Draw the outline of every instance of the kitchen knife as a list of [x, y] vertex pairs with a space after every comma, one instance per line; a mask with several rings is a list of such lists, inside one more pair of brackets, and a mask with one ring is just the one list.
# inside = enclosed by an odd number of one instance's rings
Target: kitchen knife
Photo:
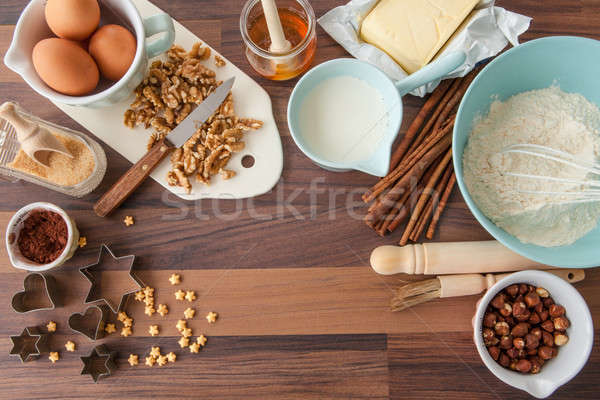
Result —
[[174, 149], [182, 146], [207, 119], [211, 117], [227, 97], [233, 85], [235, 78], [233, 77], [223, 83], [211, 94], [185, 119], [172, 131], [167, 136], [169, 137], [158, 142], [111, 187], [98, 201], [94, 206], [94, 210], [97, 215], [103, 217], [108, 215], [122, 204], [149, 175], [156, 166]]

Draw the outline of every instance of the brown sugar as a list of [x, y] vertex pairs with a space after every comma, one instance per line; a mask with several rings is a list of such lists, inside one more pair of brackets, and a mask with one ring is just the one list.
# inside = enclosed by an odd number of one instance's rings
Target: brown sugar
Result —
[[80, 140], [70, 137], [55, 133], [56, 138], [63, 143], [66, 148], [73, 156], [72, 158], [59, 153], [53, 152], [49, 155], [47, 168], [34, 161], [21, 149], [15, 158], [8, 166], [13, 169], [38, 177], [60, 186], [74, 186], [84, 181], [93, 173], [95, 166], [94, 156], [92, 152], [85, 143]]

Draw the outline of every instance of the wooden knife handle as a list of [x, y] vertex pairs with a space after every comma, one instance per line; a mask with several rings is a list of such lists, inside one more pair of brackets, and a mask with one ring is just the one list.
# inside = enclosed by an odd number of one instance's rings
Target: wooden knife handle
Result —
[[140, 185], [150, 174], [152, 170], [175, 148], [164, 139], [157, 143], [135, 164], [97, 201], [93, 208], [96, 214], [101, 217], [107, 216], [122, 204]]

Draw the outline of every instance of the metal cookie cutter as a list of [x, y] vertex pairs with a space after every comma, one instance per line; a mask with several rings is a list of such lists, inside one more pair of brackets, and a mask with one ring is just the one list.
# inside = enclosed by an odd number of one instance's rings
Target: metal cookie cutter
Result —
[[69, 328], [88, 337], [90, 340], [94, 341], [104, 337], [105, 333], [104, 329], [105, 327], [105, 323], [111, 310], [106, 304], [101, 304], [97, 305], [88, 306], [84, 312], [85, 313], [74, 313], [69, 317], [68, 324]]
[[19, 313], [26, 313], [38, 310], [50, 310], [55, 309], [57, 302], [57, 298], [58, 288], [56, 284], [56, 280], [50, 275], [46, 275], [39, 273], [30, 273], [25, 277], [23, 285], [24, 291], [16, 293], [12, 299], [12, 308]]
[[38, 358], [43, 353], [49, 352], [49, 347], [47, 343], [48, 334], [43, 333], [36, 327], [26, 327], [19, 336], [9, 336], [13, 346], [9, 354], [19, 356], [22, 362], [26, 362]]
[[112, 351], [114, 352], [109, 351], [106, 345], [100, 345], [93, 348], [89, 356], [80, 356], [82, 363], [83, 361], [84, 366], [81, 372], [81, 375], [89, 374], [93, 378], [94, 384], [98, 382], [99, 378], [109, 376], [117, 369], [117, 365], [114, 361], [118, 352]]
[[[113, 313], [117, 313], [121, 311], [129, 295], [134, 293], [144, 287], [145, 285], [133, 271], [133, 267], [135, 256], [129, 255], [116, 258], [112, 252], [106, 244], [102, 244], [100, 250], [97, 262], [80, 269], [81, 272], [91, 284], [88, 294], [84, 303], [87, 304], [99, 301], [103, 301], [109, 306]], [[109, 257], [109, 261], [114, 264], [121, 264], [125, 265], [129, 272], [129, 276], [136, 286], [122, 295], [120, 302], [117, 306], [105, 296], [102, 295], [103, 288], [100, 282], [100, 278], [97, 274], [109, 268], [114, 270], [116, 265], [103, 265], [107, 263], [107, 257]], [[123, 265], [118, 265], [115, 269], [123, 269]]]

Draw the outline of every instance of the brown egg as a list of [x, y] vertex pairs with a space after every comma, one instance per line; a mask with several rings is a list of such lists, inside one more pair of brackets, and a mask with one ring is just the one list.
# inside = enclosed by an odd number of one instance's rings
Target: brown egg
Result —
[[96, 88], [99, 80], [99, 73], [97, 65], [89, 54], [78, 44], [65, 39], [55, 38], [49, 38], [41, 41], [34, 47], [32, 55], [34, 67], [41, 79], [49, 86], [56, 91], [66, 95], [75, 96], [80, 96], [88, 94]]
[[137, 47], [135, 38], [131, 32], [122, 26], [116, 25], [105, 25], [96, 31], [90, 40], [88, 49], [98, 66], [102, 75], [106, 78], [113, 81], [117, 81], [126, 74], [135, 57]]
[[99, 24], [100, 20], [100, 9], [97, 0], [47, 0], [45, 11], [46, 22], [52, 31], [59, 37], [78, 41], [82, 41], [86, 39], [95, 31]]

